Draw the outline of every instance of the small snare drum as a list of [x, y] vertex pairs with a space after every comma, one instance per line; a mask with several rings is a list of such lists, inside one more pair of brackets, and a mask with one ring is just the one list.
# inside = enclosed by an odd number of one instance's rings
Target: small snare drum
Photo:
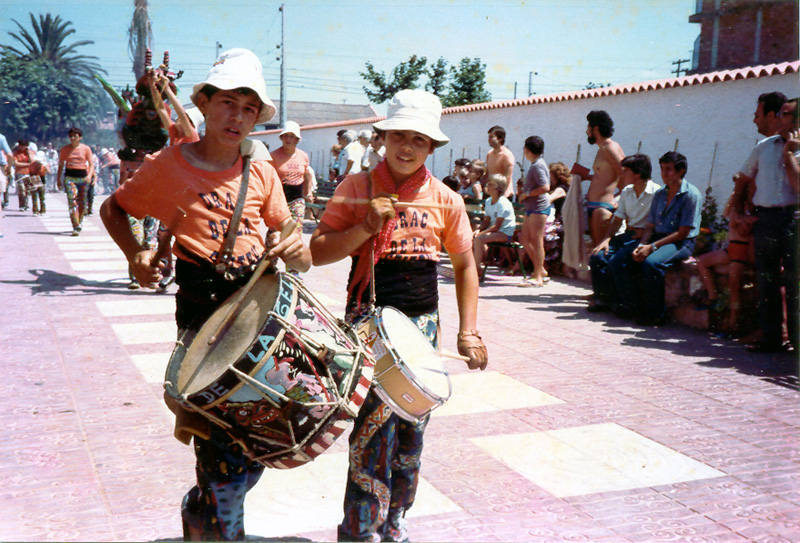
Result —
[[418, 327], [400, 311], [391, 307], [377, 308], [375, 314], [366, 316], [354, 323], [359, 336], [371, 349], [375, 359], [374, 380], [376, 394], [400, 417], [411, 422], [418, 422], [448, 400], [452, 392], [452, 388], [448, 373], [444, 367], [441, 356]]

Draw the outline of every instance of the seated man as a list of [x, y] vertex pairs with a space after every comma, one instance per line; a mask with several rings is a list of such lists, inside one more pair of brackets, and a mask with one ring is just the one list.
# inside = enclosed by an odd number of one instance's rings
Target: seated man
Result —
[[[621, 184], [623, 188], [618, 201], [618, 206], [606, 230], [604, 236], [593, 250], [590, 257], [591, 276], [594, 298], [588, 309], [591, 312], [609, 311], [617, 301], [610, 269], [608, 263], [615, 252], [628, 243], [637, 246], [648, 223], [651, 204], [654, 195], [661, 186], [651, 180], [652, 166], [648, 155], [636, 154], [625, 158], [621, 162]], [[626, 231], [617, 235], [624, 222]]]
[[648, 222], [639, 242], [625, 245], [612, 256], [610, 263], [613, 280], [618, 298], [618, 313], [623, 317], [636, 316], [637, 324], [660, 325], [666, 320], [666, 310], [664, 300], [664, 279], [667, 268], [691, 256], [700, 225], [702, 198], [698, 189], [683, 179], [688, 169], [687, 160], [682, 154], [673, 151], [665, 154], [659, 159], [662, 179], [666, 185], [654, 194]]

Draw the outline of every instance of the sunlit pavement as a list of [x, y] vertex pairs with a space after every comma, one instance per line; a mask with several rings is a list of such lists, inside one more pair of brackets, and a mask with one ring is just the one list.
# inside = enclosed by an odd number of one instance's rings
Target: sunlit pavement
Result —
[[[519, 278], [490, 275], [481, 290], [479, 325], [492, 359], [486, 372], [470, 372], [457, 360], [447, 362], [454, 388], [452, 400], [435, 413], [428, 428], [418, 500], [407, 516], [412, 541], [717, 541], [800, 542], [800, 405], [796, 359], [791, 355], [750, 354], [741, 346], [675, 325], [648, 330], [609, 316], [586, 313], [587, 284], [555, 277], [544, 289], [516, 288]], [[64, 195], [48, 194], [48, 214], [42, 217], [7, 209], [0, 223], [0, 351], [2, 406], [0, 410], [0, 539], [8, 541], [145, 541], [181, 539], [179, 503], [194, 479], [192, 451], [172, 437], [172, 416], [162, 401], [164, 371], [175, 339], [173, 286], [168, 294], [127, 290], [126, 264], [95, 215], [89, 217], [80, 237], [71, 237]], [[247, 499], [247, 539], [271, 541], [328, 541], [336, 538], [347, 466], [346, 436], [315, 461], [295, 470], [268, 470]], [[304, 273], [303, 282], [334, 314], [342, 315], [347, 262]], [[455, 350], [457, 315], [451, 276], [445, 262], [440, 281], [444, 347]]]

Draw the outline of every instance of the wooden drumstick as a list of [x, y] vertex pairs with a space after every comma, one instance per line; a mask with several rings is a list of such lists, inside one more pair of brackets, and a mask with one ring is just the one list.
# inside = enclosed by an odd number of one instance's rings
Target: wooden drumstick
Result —
[[460, 360], [467, 362], [471, 360], [470, 358], [446, 349], [442, 349], [439, 354], [443, 357], [448, 358]]
[[[394, 206], [399, 207], [415, 207], [423, 209], [456, 209], [456, 205], [436, 203], [408, 202], [397, 201], [393, 203]], [[355, 204], [357, 205], [361, 204], [366, 205], [370, 203], [370, 199], [349, 198], [338, 196], [331, 198], [330, 202], [337, 203]]]
[[[236, 293], [236, 297], [232, 303], [227, 314], [210, 337], [208, 341], [208, 345], [215, 343], [217, 339], [228, 327], [239, 310], [242, 302], [247, 295], [261, 276], [273, 262], [264, 257], [253, 272], [253, 274], [244, 287], [243, 287]], [[297, 222], [292, 219], [281, 232], [280, 241], [283, 241], [291, 235], [297, 227]]]
[[[167, 229], [169, 236], [165, 242], [159, 244], [156, 251], [151, 260], [151, 264], [157, 266], [166, 253], [170, 246], [171, 239], [172, 235], [170, 230]], [[186, 216], [186, 212], [181, 208], [177, 206], [176, 212], [176, 216], [172, 226], [172, 231], [177, 231], [177, 229]]]

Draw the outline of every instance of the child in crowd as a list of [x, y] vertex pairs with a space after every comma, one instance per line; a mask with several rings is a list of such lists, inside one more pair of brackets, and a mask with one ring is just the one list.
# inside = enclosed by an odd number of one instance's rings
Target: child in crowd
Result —
[[466, 175], [469, 159], [463, 158], [459, 158], [454, 161], [454, 167], [451, 174], [447, 176], [441, 181], [453, 191], [458, 192], [460, 187], [460, 178], [462, 171], [466, 177]]
[[486, 249], [486, 245], [490, 242], [507, 242], [512, 240], [516, 225], [516, 220], [513, 205], [504, 194], [507, 188], [508, 181], [503, 174], [493, 174], [487, 179], [486, 190], [489, 196], [484, 203], [484, 218], [480, 226], [473, 234], [473, 250], [474, 260], [477, 267], [480, 281], [484, 279], [485, 268], [482, 264]]
[[[728, 264], [729, 314], [728, 320], [721, 332], [722, 336], [730, 338], [740, 337], [739, 320], [742, 305], [741, 298], [744, 271], [754, 263], [754, 252], [752, 230], [755, 217], [748, 213], [740, 214], [732, 208], [732, 195], [723, 212], [723, 216], [729, 219], [729, 224], [726, 247], [701, 255], [697, 257], [698, 271], [705, 287], [706, 295], [705, 299], [695, 309], [702, 310], [717, 309], [719, 304], [719, 294], [716, 288], [712, 268]], [[753, 182], [748, 185], [749, 200], [752, 201]]]
[[485, 171], [485, 164], [479, 160], [468, 163], [457, 172], [459, 182], [458, 193], [466, 199], [470, 199], [481, 200], [483, 196], [483, 192], [480, 180]]
[[[176, 274], [179, 290], [176, 296], [176, 319], [180, 335], [189, 330], [198, 330], [222, 303], [248, 281], [256, 264], [262, 259], [281, 258], [288, 266], [303, 271], [310, 267], [311, 257], [297, 230], [269, 249], [259, 227], [281, 230], [293, 223], [277, 174], [268, 161], [244, 159], [240, 147], [257, 122], [264, 124], [275, 114], [275, 107], [267, 95], [260, 60], [246, 49], [232, 49], [222, 54], [211, 69], [206, 80], [194, 86], [191, 99], [205, 116], [206, 131], [200, 141], [169, 147], [148, 158], [130, 179], [102, 204], [101, 216], [111, 236], [126, 256], [139, 283], [146, 285], [158, 282], [160, 274], [151, 252], [140, 245], [130, 231], [126, 213], [139, 218], [149, 215], [164, 223], [176, 239]], [[265, 467], [247, 458], [242, 449], [219, 426], [211, 425], [204, 437], [194, 436], [197, 483], [183, 499], [182, 514], [185, 540], [244, 540], [243, 509], [245, 495], [259, 479]], [[218, 259], [225, 225], [229, 225], [235, 208], [225, 202], [237, 202], [244, 172], [250, 173], [239, 232], [229, 259]], [[173, 410], [180, 411], [180, 406], [172, 405]]]
[[[459, 319], [457, 346], [460, 353], [469, 358], [470, 369], [485, 368], [488, 360], [485, 346], [476, 330], [478, 283], [470, 248], [471, 230], [462, 199], [431, 174], [424, 165], [427, 157], [450, 140], [438, 129], [442, 106], [437, 96], [422, 90], [401, 90], [389, 102], [387, 118], [375, 124], [373, 128], [385, 138], [385, 158], [372, 172], [360, 172], [346, 176], [329, 202], [310, 243], [314, 265], [326, 265], [353, 256], [348, 286], [348, 318], [369, 313], [369, 305], [363, 297], [373, 281], [377, 306], [392, 306], [406, 314], [435, 346], [438, 342], [438, 287], [436, 265], [441, 249], [447, 250], [454, 269]], [[371, 389], [356, 419], [350, 438], [350, 462], [344, 504], [344, 518], [338, 530], [339, 541], [407, 541], [404, 517], [414, 500], [419, 477], [423, 435], [429, 417], [415, 424], [401, 419]]]
[[547, 275], [544, 266], [545, 259], [544, 236], [546, 223], [552, 208], [549, 197], [550, 186], [549, 182], [550, 176], [548, 167], [542, 156], [544, 149], [544, 140], [538, 136], [531, 136], [526, 139], [524, 146], [524, 156], [531, 164], [522, 189], [518, 194], [519, 201], [524, 205], [526, 214], [521, 231], [521, 242], [534, 267], [532, 275], [517, 286], [526, 287], [543, 287]]

